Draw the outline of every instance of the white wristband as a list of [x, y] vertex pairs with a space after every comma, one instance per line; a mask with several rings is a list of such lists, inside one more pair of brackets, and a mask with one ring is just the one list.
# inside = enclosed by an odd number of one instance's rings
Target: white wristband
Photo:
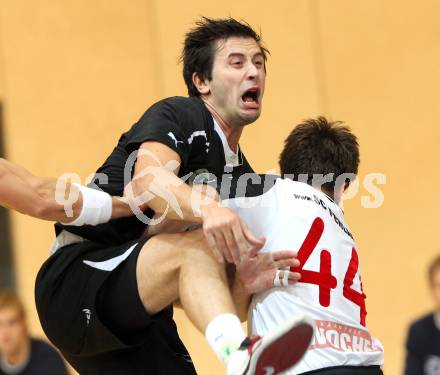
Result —
[[112, 199], [110, 195], [102, 191], [93, 189], [74, 183], [72, 185], [76, 186], [81, 192], [83, 200], [82, 208], [79, 216], [71, 222], [62, 224], [74, 226], [91, 225], [95, 225], [107, 222], [110, 220], [112, 212]]

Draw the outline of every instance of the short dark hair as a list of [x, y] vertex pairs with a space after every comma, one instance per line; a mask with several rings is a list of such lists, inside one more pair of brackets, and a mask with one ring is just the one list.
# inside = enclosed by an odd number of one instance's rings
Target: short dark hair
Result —
[[[300, 175], [307, 175], [307, 184], [312, 184], [314, 175], [322, 175], [333, 174], [332, 181], [323, 183], [322, 188], [329, 191], [333, 191], [337, 177], [346, 173], [357, 175], [359, 163], [359, 146], [356, 136], [340, 121], [329, 121], [324, 117], [319, 117], [315, 119], [308, 119], [296, 126], [287, 138], [279, 159], [279, 163], [282, 175], [286, 175], [294, 180], [302, 180]], [[350, 181], [345, 180], [346, 187]]]
[[433, 286], [435, 273], [439, 270], [440, 270], [440, 256], [437, 256], [431, 263], [428, 270], [428, 276], [430, 285]]
[[266, 62], [269, 51], [262, 45], [261, 35], [254, 31], [250, 25], [244, 21], [239, 21], [232, 18], [222, 19], [214, 19], [203, 17], [196, 22], [196, 26], [187, 33], [185, 39], [181, 59], [183, 63], [183, 75], [188, 91], [188, 96], [200, 96], [199, 92], [195, 86], [192, 80], [193, 73], [199, 73], [208, 80], [212, 80], [212, 70], [216, 47], [216, 42], [220, 40], [225, 40], [231, 37], [253, 38], [259, 46]]

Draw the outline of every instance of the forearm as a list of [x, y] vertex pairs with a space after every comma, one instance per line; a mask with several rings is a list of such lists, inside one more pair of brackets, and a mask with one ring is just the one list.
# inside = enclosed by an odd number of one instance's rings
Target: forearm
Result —
[[1, 158], [0, 159], [0, 170], [3, 170], [8, 172], [23, 180], [27, 180], [35, 177], [32, 173], [23, 167], [17, 164], [15, 164], [5, 159]]
[[[68, 224], [77, 219], [84, 210], [95, 211], [94, 217], [99, 211], [96, 200], [91, 207], [82, 207], [85, 203], [84, 196], [86, 190], [93, 193], [100, 203], [100, 205], [107, 207], [108, 213], [114, 219], [125, 217], [133, 215], [128, 199], [119, 197], [111, 197], [111, 202], [109, 195], [103, 192], [98, 192], [82, 186], [81, 190], [75, 185], [68, 182], [64, 182], [60, 185], [65, 189], [57, 191], [57, 183], [61, 182], [57, 180], [46, 179], [45, 183], [43, 183], [36, 189], [40, 197], [45, 201], [46, 211], [43, 218], [47, 220], [58, 221]], [[83, 224], [90, 224], [94, 225], [102, 223], [110, 219], [109, 215], [105, 220], [98, 216], [95, 223], [86, 222]], [[56, 194], [63, 194], [66, 199], [65, 203], [56, 200]], [[84, 225], [79, 223], [74, 225]], [[105, 201], [101, 202], [102, 198]]]
[[219, 203], [213, 195], [209, 195], [204, 192], [198, 187], [188, 185], [184, 182], [172, 172], [164, 168], [158, 167], [152, 167], [149, 173], [139, 178], [135, 178], [132, 183], [133, 191], [135, 197], [143, 194], [147, 194], [148, 202], [148, 206], [157, 213], [162, 214], [166, 214], [166, 218], [181, 220], [196, 223], [201, 223], [203, 210], [207, 209], [211, 205], [218, 205]]
[[72, 220], [79, 215], [80, 209], [82, 206], [82, 201], [81, 197], [72, 205], [73, 217], [67, 217], [64, 205], [57, 203], [55, 197], [56, 181], [51, 179], [36, 177], [30, 174], [19, 174], [13, 173], [17, 170], [8, 168], [0, 175], [0, 205], [13, 209], [21, 213], [42, 219], [55, 221]]
[[[64, 189], [63, 191], [57, 184], [61, 181], [55, 179], [38, 177], [33, 183], [34, 190], [40, 198], [42, 210], [37, 217], [46, 220], [68, 223], [78, 218], [82, 210], [83, 204], [83, 197], [77, 186], [74, 185], [67, 181], [61, 185]], [[57, 198], [57, 194], [63, 194], [64, 199]]]
[[111, 214], [112, 219], [116, 219], [119, 218], [133, 215], [133, 212], [128, 201], [128, 199], [119, 197], [112, 197], [112, 216]]
[[[69, 181], [35, 176], [23, 167], [0, 158], [0, 205], [37, 218], [52, 221], [59, 221], [68, 224], [78, 218], [82, 211], [84, 202], [83, 195], [76, 185], [71, 184]], [[112, 218], [118, 218], [133, 215], [127, 198], [112, 197]]]

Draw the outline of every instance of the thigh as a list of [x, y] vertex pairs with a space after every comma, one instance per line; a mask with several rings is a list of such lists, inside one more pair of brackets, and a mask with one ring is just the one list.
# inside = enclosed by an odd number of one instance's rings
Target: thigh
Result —
[[137, 284], [140, 297], [145, 308], [149, 314], [156, 314], [175, 302], [179, 300], [179, 284], [180, 270], [183, 263], [198, 251], [210, 252], [209, 247], [205, 240], [202, 230], [198, 229], [190, 232], [171, 234], [163, 234], [157, 235], [149, 239], [142, 248], [138, 257], [136, 270]]

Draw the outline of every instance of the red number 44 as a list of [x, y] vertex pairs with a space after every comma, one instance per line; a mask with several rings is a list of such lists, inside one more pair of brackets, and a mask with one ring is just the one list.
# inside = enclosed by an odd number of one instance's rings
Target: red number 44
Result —
[[[337, 285], [337, 279], [331, 273], [331, 266], [332, 262], [331, 253], [325, 249], [321, 250], [320, 257], [320, 271], [312, 271], [303, 269], [304, 265], [315, 249], [321, 237], [324, 230], [324, 223], [322, 219], [318, 217], [314, 221], [307, 235], [298, 252], [298, 259], [300, 262], [300, 267], [292, 267], [290, 270], [301, 273], [301, 278], [299, 282], [313, 284], [319, 286], [319, 301], [322, 306], [327, 307], [330, 305], [331, 289], [335, 289]], [[365, 300], [366, 296], [363, 292], [361, 283], [361, 292], [352, 289], [353, 281], [358, 271], [359, 265], [358, 254], [353, 247], [350, 261], [343, 283], [343, 296], [360, 307], [360, 325], [366, 326], [366, 311]]]

